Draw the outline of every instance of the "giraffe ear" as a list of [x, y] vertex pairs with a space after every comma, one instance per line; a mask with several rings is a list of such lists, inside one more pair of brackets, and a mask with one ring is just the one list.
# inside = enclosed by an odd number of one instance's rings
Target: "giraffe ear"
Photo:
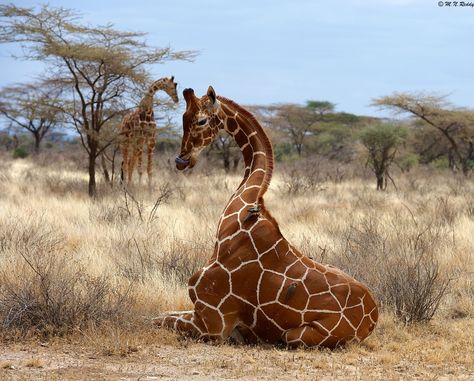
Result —
[[216, 94], [212, 86], [209, 86], [208, 88], [207, 95], [213, 104], [217, 103], [216, 102]]

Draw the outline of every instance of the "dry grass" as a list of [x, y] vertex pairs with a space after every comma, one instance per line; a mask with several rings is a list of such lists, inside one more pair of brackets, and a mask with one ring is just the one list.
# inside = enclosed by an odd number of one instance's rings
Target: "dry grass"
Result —
[[[304, 179], [300, 191], [288, 191], [288, 183], [295, 174], [276, 174], [266, 201], [286, 237], [306, 254], [318, 260], [338, 265], [370, 285], [383, 305], [384, 312], [376, 332], [363, 344], [332, 352], [296, 351], [228, 346], [214, 346], [178, 341], [174, 334], [150, 329], [144, 319], [165, 310], [188, 309], [190, 305], [186, 289], [186, 279], [210, 257], [218, 217], [240, 178], [198, 169], [190, 176], [162, 170], [152, 193], [135, 188], [129, 194], [100, 185], [101, 196], [93, 202], [86, 197], [86, 176], [69, 165], [58, 168], [34, 165], [31, 161], [3, 161], [0, 170], [0, 315], [4, 338], [11, 338], [10, 352], [0, 356], [1, 364], [11, 364], [0, 371], [11, 373], [10, 366], [26, 371], [28, 357], [15, 357], [15, 343], [27, 333], [43, 332], [54, 344], [41, 350], [44, 356], [33, 355], [49, 372], [66, 346], [70, 357], [82, 353], [100, 368], [100, 357], [117, 358], [113, 363], [130, 365], [130, 372], [110, 371], [111, 377], [167, 373], [167, 368], [176, 368], [176, 377], [265, 378], [285, 377], [369, 378], [432, 377], [463, 378], [473, 374], [474, 342], [469, 332], [474, 332], [474, 182], [457, 177], [419, 176], [415, 173], [397, 182], [398, 192], [377, 193], [371, 181], [360, 180]], [[428, 279], [435, 299], [422, 319], [411, 319], [423, 282], [409, 283], [417, 273], [422, 281]], [[161, 365], [153, 371], [139, 364], [158, 360]], [[184, 355], [194, 364], [190, 367], [171, 358]], [[431, 318], [429, 323], [405, 325], [410, 321]], [[57, 378], [68, 377], [68, 373], [56, 373]], [[62, 339], [53, 339], [58, 333], [66, 336]]]

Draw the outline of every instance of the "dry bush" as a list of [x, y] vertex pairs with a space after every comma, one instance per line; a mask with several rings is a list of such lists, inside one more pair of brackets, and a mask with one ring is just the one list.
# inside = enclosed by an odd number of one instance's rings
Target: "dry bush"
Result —
[[320, 172], [316, 166], [311, 168], [294, 168], [289, 170], [289, 172], [283, 174], [282, 179], [283, 183], [280, 187], [280, 191], [284, 194], [292, 196], [299, 194], [312, 193], [323, 191], [325, 189], [322, 184], [322, 180]]
[[198, 241], [192, 242], [184, 241], [175, 236], [164, 237], [155, 231], [153, 226], [148, 225], [147, 227], [141, 226], [139, 231], [131, 232], [113, 243], [111, 256], [116, 267], [118, 274], [133, 282], [147, 283], [158, 274], [166, 281], [176, 282], [181, 285], [185, 285], [190, 277], [205, 264], [206, 258], [209, 254], [208, 246]]
[[87, 182], [83, 179], [69, 179], [61, 178], [59, 175], [45, 174], [41, 176], [41, 180], [44, 184], [43, 189], [47, 192], [53, 195], [60, 196], [67, 196], [72, 194], [76, 194], [81, 195], [87, 187]]
[[356, 278], [366, 283], [375, 294], [381, 305], [392, 309], [397, 317], [406, 322], [416, 322], [430, 320], [438, 309], [440, 303], [447, 293], [452, 274], [446, 269], [442, 267], [438, 257], [440, 250], [449, 240], [449, 232], [441, 225], [434, 223], [419, 224], [415, 221], [400, 215], [395, 216], [389, 221], [382, 220], [379, 215], [372, 213], [349, 225], [343, 233], [345, 243], [340, 254], [335, 260], [338, 265], [347, 270]]
[[44, 334], [64, 334], [76, 328], [120, 318], [133, 302], [128, 289], [119, 289], [106, 274], [98, 277], [87, 274], [86, 266], [74, 258], [74, 253], [67, 251], [63, 244], [64, 237], [44, 227], [40, 218], [32, 221], [23, 221], [26, 227], [16, 223], [3, 222], [0, 226], [0, 248], [1, 252], [0, 271], [0, 318], [3, 328], [16, 328], [25, 332], [33, 329]]
[[153, 195], [154, 201], [150, 208], [149, 202], [142, 197], [144, 193], [135, 192], [125, 187], [121, 187], [112, 192], [113, 199], [112, 203], [100, 203], [98, 207], [90, 208], [89, 212], [92, 219], [99, 223], [105, 222], [113, 224], [119, 222], [131, 221], [135, 220], [144, 223], [150, 223], [158, 218], [158, 208], [162, 205], [169, 203], [175, 192], [170, 183], [163, 183]]

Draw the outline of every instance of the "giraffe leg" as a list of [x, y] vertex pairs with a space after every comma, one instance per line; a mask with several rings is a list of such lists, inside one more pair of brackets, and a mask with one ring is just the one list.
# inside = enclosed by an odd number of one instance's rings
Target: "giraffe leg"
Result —
[[147, 165], [148, 185], [151, 190], [152, 179], [153, 165], [153, 155], [156, 143], [155, 140], [155, 136], [151, 137], [150, 138], [147, 145]]
[[128, 180], [128, 174], [129, 154], [129, 147], [127, 143], [123, 143], [121, 148], [122, 154], [121, 175], [121, 179], [122, 183], [127, 184]]
[[304, 347], [316, 347], [321, 346], [333, 348], [337, 346], [340, 342], [337, 337], [332, 336], [330, 332], [325, 329], [323, 325], [317, 322], [313, 322], [297, 328], [289, 329], [282, 334], [282, 339], [285, 344], [292, 348], [303, 346]]
[[140, 186], [142, 184], [143, 166], [143, 145], [141, 142], [138, 144], [137, 151], [137, 168], [139, 176], [139, 182]]
[[134, 171], [137, 160], [139, 154], [139, 150], [137, 142], [136, 142], [133, 147], [131, 156], [130, 157], [128, 168], [128, 183], [130, 184], [132, 181], [133, 171]]
[[224, 341], [230, 337], [234, 337], [237, 323], [236, 315], [231, 313], [225, 316], [220, 315], [217, 310], [209, 309], [201, 315], [196, 311], [186, 311], [166, 313], [152, 320], [155, 326], [171, 329], [184, 336], [190, 337], [198, 339], [209, 340]]
[[182, 311], [180, 312], [166, 313], [153, 319], [153, 324], [160, 328], [166, 328], [171, 329], [175, 331], [184, 336], [195, 338], [201, 338], [206, 335], [206, 331], [205, 326], [200, 318], [196, 315], [194, 311]]

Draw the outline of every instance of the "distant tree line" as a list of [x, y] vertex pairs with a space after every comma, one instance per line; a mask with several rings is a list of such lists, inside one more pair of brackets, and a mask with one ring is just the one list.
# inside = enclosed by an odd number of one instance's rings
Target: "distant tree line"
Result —
[[[118, 126], [125, 112], [136, 105], [139, 94], [151, 80], [150, 66], [169, 60], [192, 60], [196, 53], [148, 46], [143, 40], [144, 34], [116, 30], [110, 25], [99, 27], [82, 25], [77, 14], [71, 10], [44, 5], [38, 9], [22, 8], [11, 4], [0, 6], [0, 42], [21, 44], [25, 58], [44, 62], [47, 68], [41, 80], [8, 86], [0, 90], [0, 116], [6, 129], [26, 132], [31, 135], [32, 153], [39, 153], [44, 138], [70, 127], [88, 158], [89, 195], [96, 195], [96, 168], [99, 157], [105, 178], [111, 179], [105, 164], [108, 149], [117, 152]], [[290, 162], [316, 156], [340, 163], [349, 163], [362, 155], [365, 166], [373, 172], [378, 190], [383, 190], [392, 182], [391, 169], [395, 165], [404, 173], [419, 164], [430, 164], [469, 176], [474, 167], [474, 110], [454, 107], [444, 96], [419, 93], [396, 93], [374, 99], [373, 106], [405, 117], [400, 120], [362, 116], [338, 111], [335, 104], [326, 100], [310, 100], [303, 104], [285, 104], [248, 106], [271, 136], [277, 160]], [[221, 133], [206, 152], [208, 159], [218, 161], [227, 172], [236, 171], [240, 162], [240, 150], [229, 136]], [[157, 144], [158, 151], [177, 150], [180, 144], [181, 128], [173, 124], [173, 117], [162, 121]], [[27, 155], [25, 138], [17, 133], [2, 133], [0, 137], [0, 146], [13, 150], [18, 158]]]

